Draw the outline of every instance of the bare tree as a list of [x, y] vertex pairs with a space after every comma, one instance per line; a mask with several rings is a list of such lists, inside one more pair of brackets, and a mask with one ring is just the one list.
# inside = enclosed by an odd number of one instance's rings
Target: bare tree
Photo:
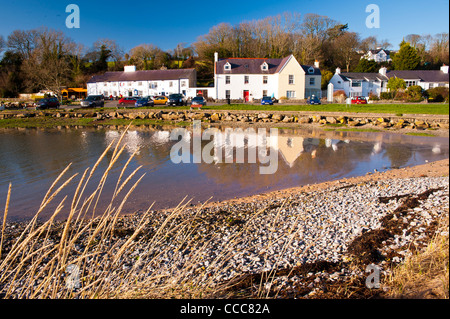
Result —
[[66, 87], [71, 79], [72, 71], [72, 66], [70, 61], [70, 57], [76, 49], [76, 45], [72, 40], [68, 38], [60, 31], [40, 29], [36, 37], [36, 46], [31, 52], [29, 58], [24, 61], [23, 68], [26, 75], [38, 86], [52, 92], [61, 100], [62, 96], [61, 90]]
[[2, 53], [6, 45], [5, 41], [2, 35], [0, 35], [0, 54]]
[[162, 50], [158, 47], [152, 44], [141, 44], [131, 49], [129, 54], [130, 60], [132, 63], [136, 64], [137, 68], [141, 70], [149, 70], [155, 68], [155, 60], [157, 56]]
[[124, 55], [124, 51], [122, 47], [118, 45], [116, 41], [111, 39], [105, 38], [101, 38], [103, 39], [98, 39], [95, 43], [94, 41], [93, 47], [95, 51], [101, 51], [102, 47], [110, 52], [110, 57], [113, 62], [114, 62], [114, 66], [113, 68], [114, 70], [118, 70], [122, 68], [122, 63]]
[[14, 52], [19, 53], [24, 61], [28, 59], [35, 48], [36, 48], [38, 40], [38, 35], [40, 31], [37, 29], [32, 30], [15, 30], [8, 36], [7, 43], [8, 48]]

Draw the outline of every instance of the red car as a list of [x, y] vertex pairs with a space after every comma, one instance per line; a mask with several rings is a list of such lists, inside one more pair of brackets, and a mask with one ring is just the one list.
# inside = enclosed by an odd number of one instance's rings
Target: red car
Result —
[[138, 97], [125, 97], [121, 98], [118, 102], [118, 104], [124, 106], [122, 105], [131, 104], [134, 106], [136, 102], [138, 99]]
[[351, 100], [351, 104], [367, 104], [367, 100], [362, 96], [356, 96], [358, 97], [353, 97]]

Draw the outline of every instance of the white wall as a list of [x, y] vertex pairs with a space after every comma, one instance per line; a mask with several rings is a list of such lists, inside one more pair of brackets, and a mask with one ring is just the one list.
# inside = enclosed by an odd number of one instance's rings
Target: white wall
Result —
[[[226, 90], [230, 90], [230, 99], [243, 99], [243, 90], [248, 90], [254, 99], [262, 99], [263, 90], [267, 90], [267, 95], [271, 97], [273, 93], [278, 99], [277, 95], [278, 79], [277, 75], [249, 74], [249, 84], [244, 84], [245, 74], [229, 74], [231, 75], [221, 74], [216, 74], [217, 99], [226, 99]], [[268, 78], [267, 84], [263, 84], [263, 76], [267, 76]], [[226, 78], [228, 76], [230, 77], [230, 84], [226, 84]]]
[[[107, 82], [87, 83], [87, 95], [98, 95], [103, 94], [106, 96], [114, 95], [112, 96], [128, 96], [131, 90], [131, 95], [135, 96], [135, 90], [137, 90], [139, 96], [160, 95], [164, 92], [166, 96], [173, 93], [183, 93], [183, 91], [188, 91], [190, 87], [189, 79], [182, 79], [178, 80], [169, 80], [147, 81], [114, 82]], [[152, 88], [152, 84], [156, 84], [156, 88]]]

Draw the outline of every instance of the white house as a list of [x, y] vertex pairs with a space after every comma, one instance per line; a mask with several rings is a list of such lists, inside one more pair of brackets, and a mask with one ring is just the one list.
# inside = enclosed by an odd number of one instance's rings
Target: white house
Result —
[[388, 62], [392, 61], [390, 57], [390, 52], [391, 51], [379, 48], [375, 50], [370, 50], [363, 56], [360, 58], [364, 58], [368, 60], [372, 60], [378, 63], [384, 62]]
[[395, 77], [404, 79], [406, 83], [407, 87], [415, 85], [419, 85], [425, 90], [436, 87], [449, 87], [449, 73], [448, 75], [449, 66], [444, 65], [438, 70], [393, 70], [386, 73], [388, 78]]
[[269, 96], [277, 98], [284, 97], [291, 99], [304, 99], [313, 94], [321, 98], [321, 73], [317, 62], [315, 66], [310, 66], [300, 65], [293, 55], [280, 59], [252, 58], [231, 58], [219, 59], [217, 52], [215, 56], [214, 84], [215, 92], [215, 98], [219, 100], [231, 99], [235, 100], [239, 99], [247, 101], [254, 99], [260, 99], [264, 96]]
[[340, 68], [337, 68], [335, 73], [330, 81], [334, 87], [334, 91], [343, 90], [348, 97], [359, 96], [369, 97], [370, 93], [378, 95], [382, 92], [388, 91], [387, 84], [390, 78], [395, 77], [404, 79], [406, 83], [407, 87], [414, 85], [419, 85], [425, 90], [436, 87], [442, 86], [449, 87], [449, 81], [448, 66], [444, 65], [438, 70], [393, 70], [389, 71], [384, 67], [380, 68], [379, 73], [361, 73], [351, 72], [342, 74]]
[[381, 68], [379, 73], [356, 73], [358, 72], [341, 73], [340, 68], [337, 68], [335, 73], [330, 81], [334, 86], [334, 91], [343, 90], [347, 96], [347, 97], [362, 96], [368, 97], [370, 93], [375, 94], [379, 96], [381, 92], [385, 91], [388, 78], [386, 75], [386, 68]]
[[195, 69], [176, 69], [136, 71], [136, 66], [125, 66], [124, 72], [106, 72], [103, 74], [93, 76], [87, 83], [87, 95], [100, 95], [117, 97], [120, 96], [139, 96], [162, 95], [168, 95], [174, 93], [181, 93], [188, 97], [196, 96], [197, 90], [195, 89], [197, 78]]

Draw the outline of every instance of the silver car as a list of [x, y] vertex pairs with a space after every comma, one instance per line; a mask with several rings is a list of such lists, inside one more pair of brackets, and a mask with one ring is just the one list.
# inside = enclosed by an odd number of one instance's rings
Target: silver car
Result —
[[81, 107], [103, 107], [104, 105], [104, 99], [103, 95], [89, 95], [87, 98], [81, 101]]

